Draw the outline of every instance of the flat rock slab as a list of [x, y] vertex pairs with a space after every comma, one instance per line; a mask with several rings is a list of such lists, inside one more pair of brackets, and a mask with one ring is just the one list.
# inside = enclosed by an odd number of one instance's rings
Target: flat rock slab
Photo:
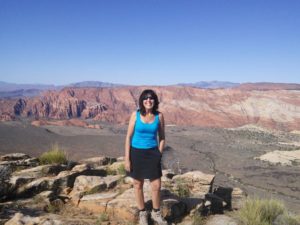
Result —
[[78, 205], [79, 208], [83, 208], [88, 210], [97, 214], [99, 214], [106, 211], [107, 205], [109, 201], [110, 201], [119, 195], [119, 193], [113, 192], [106, 192], [104, 193], [99, 193], [88, 195], [83, 196], [80, 200], [79, 204]]

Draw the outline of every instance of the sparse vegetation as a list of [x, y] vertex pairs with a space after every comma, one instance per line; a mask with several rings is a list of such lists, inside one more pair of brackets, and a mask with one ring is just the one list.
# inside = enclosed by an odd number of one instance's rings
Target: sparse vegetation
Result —
[[191, 196], [190, 195], [190, 191], [187, 183], [186, 183], [181, 180], [177, 180], [176, 183], [176, 189], [175, 191], [178, 196], [183, 198]]
[[46, 208], [46, 211], [49, 213], [55, 213], [59, 212], [61, 208], [56, 204], [48, 204]]
[[122, 175], [126, 175], [125, 165], [123, 164], [122, 164], [118, 167], [117, 172], [117, 174]]
[[199, 213], [195, 213], [193, 217], [193, 221], [192, 225], [204, 225], [205, 224], [205, 220], [204, 219]]
[[33, 203], [37, 205], [38, 204], [46, 202], [45, 201], [45, 199], [40, 195], [35, 195], [33, 198]]
[[108, 175], [126, 175], [125, 165], [124, 164], [120, 164], [117, 168], [108, 166], [106, 169], [107, 176]]
[[101, 192], [103, 189], [102, 187], [97, 186], [83, 193], [83, 195], [89, 195]]
[[99, 225], [106, 221], [109, 221], [109, 216], [105, 213], [101, 213], [96, 222], [97, 225]]
[[67, 162], [67, 156], [65, 152], [57, 145], [59, 144], [54, 144], [49, 151], [46, 152], [42, 154], [39, 158], [40, 163], [43, 164], [66, 164]]
[[272, 224], [281, 225], [300, 225], [300, 219], [288, 213], [283, 203], [278, 200], [272, 199], [257, 199], [259, 198], [252, 199], [248, 198], [245, 202], [243, 206], [238, 213], [238, 217], [240, 221], [241, 225], [274, 225]]
[[107, 167], [106, 170], [106, 174], [109, 175], [116, 175], [117, 173], [117, 171], [112, 169], [109, 167]]

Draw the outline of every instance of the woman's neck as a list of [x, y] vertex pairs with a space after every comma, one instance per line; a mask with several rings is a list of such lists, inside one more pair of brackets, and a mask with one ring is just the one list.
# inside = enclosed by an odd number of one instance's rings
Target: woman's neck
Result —
[[145, 115], [149, 115], [150, 113], [150, 115], [154, 113], [151, 112], [153, 111], [149, 109], [148, 111], [146, 108], [145, 113]]

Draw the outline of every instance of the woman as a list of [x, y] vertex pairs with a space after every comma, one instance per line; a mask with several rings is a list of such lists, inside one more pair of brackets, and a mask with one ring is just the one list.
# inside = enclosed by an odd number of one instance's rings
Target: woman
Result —
[[160, 211], [160, 200], [161, 178], [162, 174], [161, 167], [161, 158], [165, 143], [164, 120], [163, 114], [158, 111], [159, 100], [156, 94], [153, 90], [147, 89], [142, 92], [139, 98], [139, 110], [133, 112], [130, 119], [126, 138], [125, 149], [125, 168], [129, 173], [129, 174], [134, 180], [135, 197], [139, 211], [139, 224], [144, 225], [148, 225], [148, 214], [145, 208], [143, 189], [144, 179], [149, 179], [151, 184], [151, 189], [153, 208], [151, 214], [152, 219], [160, 225], [167, 225], [167, 222], [163, 218]]

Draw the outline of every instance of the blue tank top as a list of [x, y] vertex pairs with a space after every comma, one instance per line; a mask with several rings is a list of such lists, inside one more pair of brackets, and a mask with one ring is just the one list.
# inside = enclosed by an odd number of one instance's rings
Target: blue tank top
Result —
[[144, 123], [141, 119], [140, 111], [137, 111], [136, 115], [136, 119], [134, 131], [133, 136], [131, 142], [131, 146], [135, 148], [144, 149], [148, 149], [153, 148], [158, 146], [157, 135], [159, 127], [159, 114], [155, 115], [155, 120], [151, 123]]

